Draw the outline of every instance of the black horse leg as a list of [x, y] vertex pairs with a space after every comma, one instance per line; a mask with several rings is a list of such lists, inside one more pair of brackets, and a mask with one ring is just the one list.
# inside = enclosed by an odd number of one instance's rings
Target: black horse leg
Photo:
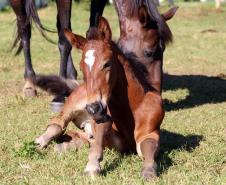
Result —
[[74, 66], [72, 58], [70, 53], [68, 58], [67, 65], [67, 77], [68, 79], [77, 80], [77, 72]]
[[71, 15], [71, 5], [72, 1], [70, 0], [65, 0], [63, 1], [57, 0], [57, 8], [58, 12], [57, 17], [57, 25], [59, 40], [58, 44], [60, 52], [61, 57], [60, 62], [60, 76], [64, 78], [76, 79], [77, 77], [77, 72], [74, 67], [70, 52], [71, 50], [71, 46], [69, 42], [67, 40], [64, 35], [64, 29], [71, 29], [71, 21], [70, 23]]
[[59, 75], [64, 78], [66, 79], [67, 77], [67, 63], [69, 55], [70, 55], [71, 47], [70, 43], [67, 40], [64, 35], [64, 29], [71, 29], [70, 19], [71, 17], [71, 0], [67, 0], [61, 1], [62, 0], [58, 0], [56, 1], [57, 5], [57, 26], [59, 39], [58, 41], [58, 45], [60, 52], [60, 70]]
[[[70, 44], [67, 40], [64, 35], [64, 29], [71, 29], [71, 24], [70, 20], [71, 18], [71, 6], [72, 2], [71, 0], [67, 0], [61, 1], [63, 0], [58, 0], [56, 1], [57, 7], [57, 26], [59, 39], [58, 41], [58, 45], [60, 53], [60, 70], [59, 75], [63, 78], [68, 79], [66, 78], [75, 79], [77, 78], [77, 73], [73, 65], [72, 59], [70, 53], [72, 48]], [[52, 110], [55, 111], [59, 111], [63, 105], [65, 98], [63, 94], [55, 97], [52, 102]]]
[[90, 14], [90, 23], [89, 30], [88, 30], [86, 35], [87, 39], [91, 39], [95, 37], [95, 34], [97, 30], [96, 30], [99, 23], [99, 17], [102, 16], [104, 8], [107, 2], [107, 0], [93, 0], [91, 1]]
[[90, 21], [90, 27], [94, 27], [98, 26], [99, 21], [99, 17], [102, 16], [104, 8], [107, 2], [107, 0], [92, 0], [91, 2], [91, 6]]
[[33, 68], [32, 66], [30, 50], [30, 49], [31, 27], [30, 22], [27, 21], [27, 17], [25, 7], [24, 1], [20, 0], [10, 0], [10, 3], [15, 13], [17, 18], [18, 36], [21, 41], [22, 46], [23, 48], [25, 60], [25, 73], [24, 71], [25, 84], [23, 90], [24, 96], [28, 97], [32, 97], [37, 95], [34, 84], [33, 84], [31, 79], [36, 76]]

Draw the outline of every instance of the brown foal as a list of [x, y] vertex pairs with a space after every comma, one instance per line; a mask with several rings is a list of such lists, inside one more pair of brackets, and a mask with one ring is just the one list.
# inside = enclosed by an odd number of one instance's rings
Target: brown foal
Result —
[[84, 79], [84, 83], [74, 90], [68, 98], [60, 114], [51, 120], [49, 125], [44, 133], [36, 139], [36, 143], [42, 148], [47, 146], [50, 141], [62, 135], [69, 122], [73, 121], [77, 127], [84, 128], [87, 134], [81, 133], [75, 137], [71, 135], [71, 141], [81, 139], [89, 140], [90, 146], [88, 161], [85, 170], [86, 173], [92, 176], [101, 172], [100, 163], [103, 157], [103, 151], [104, 147], [113, 147], [122, 152], [135, 151], [144, 159], [141, 174], [144, 178], [149, 180], [156, 176], [156, 165], [155, 160], [159, 147], [159, 137], [160, 125], [164, 116], [164, 110], [162, 100], [160, 94], [149, 83], [142, 71], [135, 69], [137, 61], [129, 60], [125, 57], [116, 44], [111, 41], [111, 30], [107, 21], [101, 17], [98, 28], [98, 35], [96, 35], [96, 40], [87, 40], [81, 36], [72, 33], [68, 30], [65, 30], [65, 35], [72, 46], [82, 50], [82, 59], [80, 63], [80, 67], [83, 73]]

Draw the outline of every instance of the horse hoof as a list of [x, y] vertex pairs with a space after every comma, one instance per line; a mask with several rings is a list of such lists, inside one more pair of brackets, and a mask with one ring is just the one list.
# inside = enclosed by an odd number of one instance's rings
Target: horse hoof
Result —
[[141, 174], [142, 177], [147, 181], [153, 180], [153, 179], [157, 178], [157, 176], [156, 169], [153, 167], [149, 167], [147, 168], [143, 168]]
[[70, 150], [69, 149], [68, 143], [62, 142], [64, 143], [56, 144], [54, 147], [54, 151], [57, 153], [62, 153], [68, 151], [66, 150]]
[[64, 105], [64, 103], [62, 102], [51, 102], [51, 111], [56, 113], [61, 111]]
[[48, 146], [48, 141], [42, 136], [39, 137], [34, 140], [36, 141], [34, 141], [37, 146], [37, 148], [41, 150], [45, 148], [46, 148], [47, 144]]
[[37, 91], [35, 89], [31, 88], [27, 88], [23, 89], [24, 98], [25, 97], [33, 97], [37, 96]]
[[85, 143], [85, 141], [80, 139], [81, 140], [77, 139], [79, 140], [67, 142], [63, 142], [55, 145], [54, 150], [55, 152], [60, 153], [65, 152], [71, 150], [76, 151], [82, 147]]
[[90, 179], [95, 179], [95, 177], [96, 177], [100, 174], [101, 170], [99, 163], [91, 163], [89, 161], [85, 169], [84, 173], [89, 176], [92, 178]]

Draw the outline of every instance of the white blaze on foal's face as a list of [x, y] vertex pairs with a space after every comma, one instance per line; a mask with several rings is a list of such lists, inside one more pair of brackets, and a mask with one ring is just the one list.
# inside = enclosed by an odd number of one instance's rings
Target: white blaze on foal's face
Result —
[[85, 54], [85, 58], [84, 62], [88, 65], [90, 72], [91, 70], [95, 60], [95, 58], [94, 54], [95, 50], [91, 49], [92, 50], [88, 50]]

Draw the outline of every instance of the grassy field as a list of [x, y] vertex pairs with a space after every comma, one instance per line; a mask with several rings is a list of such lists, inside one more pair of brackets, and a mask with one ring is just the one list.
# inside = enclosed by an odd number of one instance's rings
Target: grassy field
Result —
[[[163, 97], [165, 99], [166, 115], [162, 125], [161, 151], [158, 160], [158, 178], [150, 184], [172, 185], [195, 184], [226, 185], [226, 21], [226, 7], [220, 12], [215, 12], [213, 4], [185, 3], [179, 4], [180, 8], [173, 20], [168, 21], [174, 35], [174, 43], [168, 47], [165, 53], [164, 68], [165, 73]], [[68, 184], [128, 184], [132, 185], [145, 184], [140, 177], [141, 160], [136, 155], [122, 156], [115, 151], [106, 150], [102, 164], [103, 174], [94, 181], [90, 180], [83, 172], [87, 160], [88, 146], [77, 152], [72, 151], [61, 155], [54, 153], [52, 144], [41, 154], [28, 155], [32, 148], [28, 142], [33, 141], [45, 128], [49, 118], [54, 114], [50, 112], [49, 103], [52, 98], [39, 89], [37, 98], [31, 99], [23, 99], [22, 93], [23, 81], [24, 60], [23, 55], [16, 57], [8, 51], [14, 31], [15, 25], [13, 12], [9, 10], [0, 14], [0, 134], [0, 184], [53, 184], [57, 185]], [[59, 63], [59, 54], [57, 45], [53, 45], [44, 40], [35, 28], [32, 37], [32, 55], [34, 67], [37, 73], [58, 73]], [[88, 25], [89, 9], [86, 4], [74, 5], [72, 22], [74, 32], [84, 35]], [[43, 23], [50, 28], [55, 28], [55, 21], [56, 9], [54, 4], [47, 8], [39, 11]], [[119, 35], [117, 20], [113, 7], [108, 6], [105, 11], [105, 15], [112, 25], [115, 41]], [[74, 64], [78, 67], [80, 53], [73, 51]], [[57, 34], [49, 35], [53, 40], [57, 41]], [[161, 10], [167, 10], [164, 6]]]

